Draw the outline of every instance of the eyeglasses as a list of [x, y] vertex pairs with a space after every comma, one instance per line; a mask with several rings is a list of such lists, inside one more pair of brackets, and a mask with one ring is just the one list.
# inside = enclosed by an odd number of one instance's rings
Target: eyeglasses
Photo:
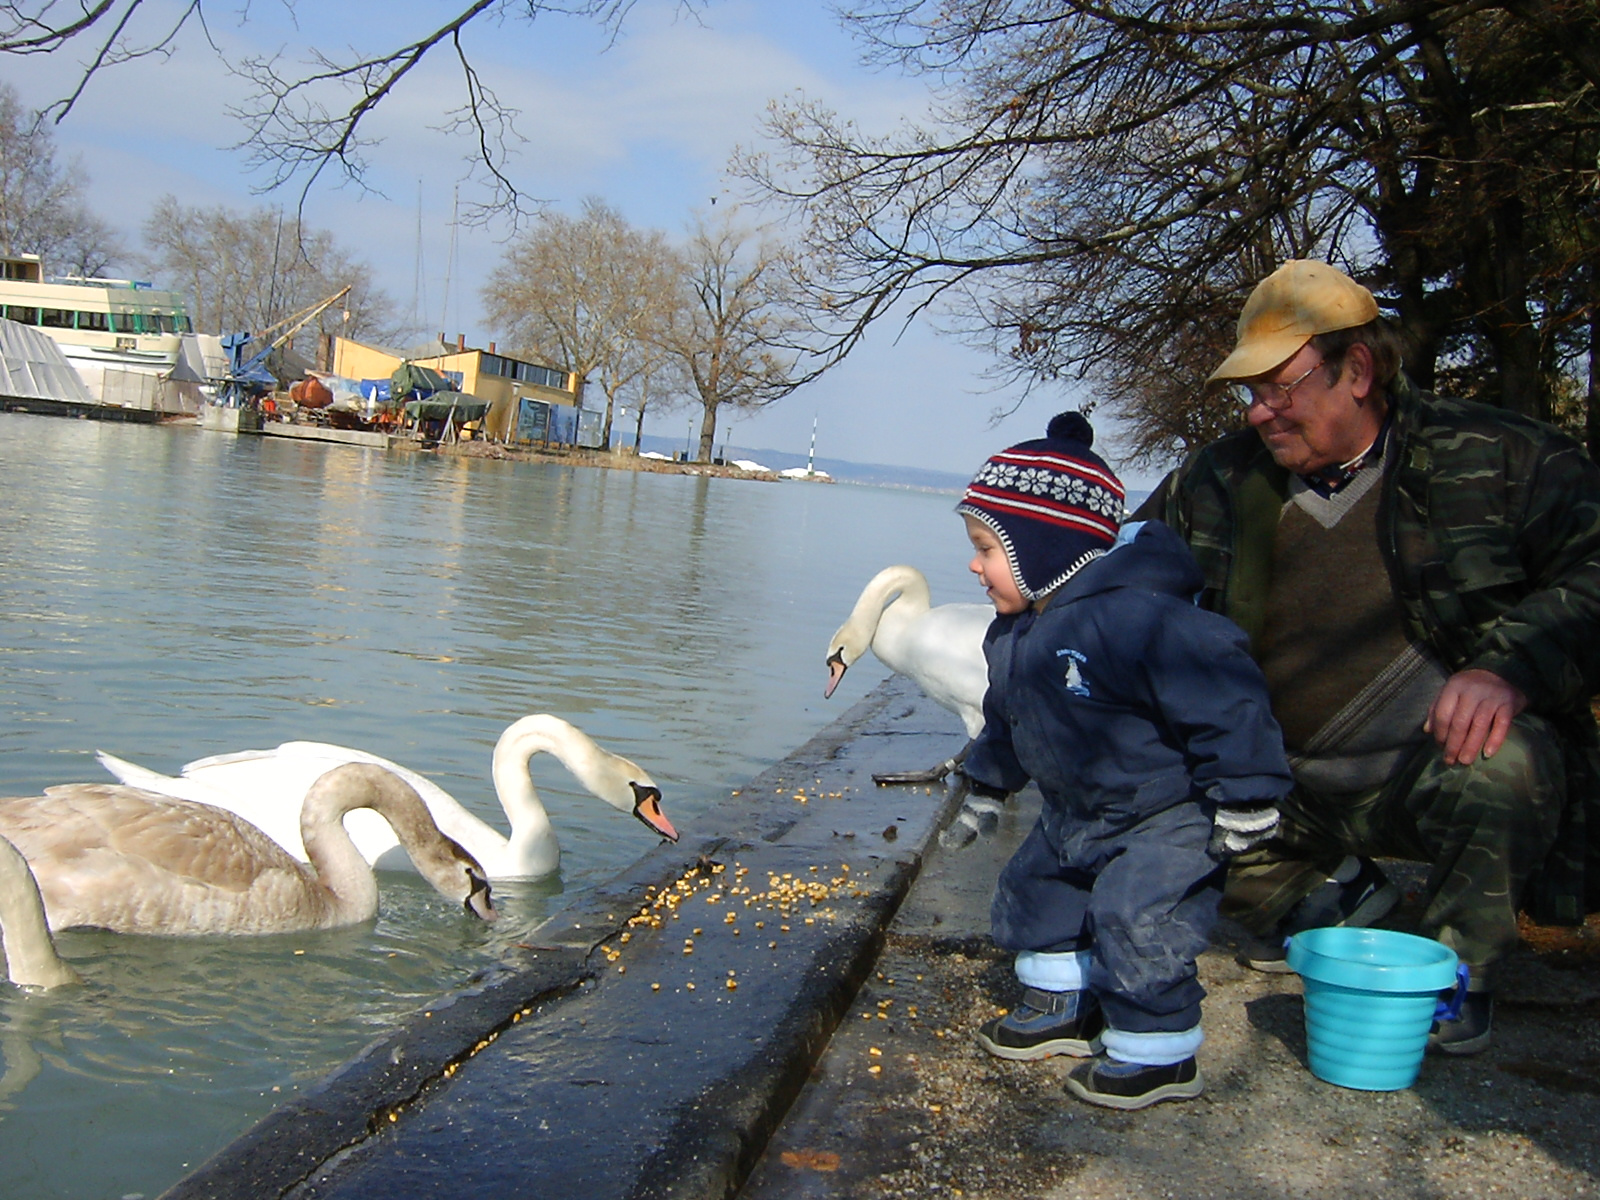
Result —
[[1235, 383], [1228, 389], [1237, 403], [1246, 410], [1257, 404], [1265, 405], [1271, 412], [1282, 412], [1293, 403], [1293, 390], [1324, 365], [1324, 360], [1319, 360], [1298, 377], [1286, 383], [1261, 382], [1257, 383]]

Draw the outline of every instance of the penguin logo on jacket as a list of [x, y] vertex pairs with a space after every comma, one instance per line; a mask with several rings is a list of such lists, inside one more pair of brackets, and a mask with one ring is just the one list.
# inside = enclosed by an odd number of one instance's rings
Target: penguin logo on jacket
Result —
[[1067, 670], [1064, 681], [1065, 687], [1069, 692], [1086, 698], [1090, 696], [1089, 688], [1080, 668], [1080, 664], [1086, 665], [1087, 657], [1079, 651], [1068, 649], [1060, 649], [1056, 651], [1057, 658], [1064, 657], [1068, 659]]

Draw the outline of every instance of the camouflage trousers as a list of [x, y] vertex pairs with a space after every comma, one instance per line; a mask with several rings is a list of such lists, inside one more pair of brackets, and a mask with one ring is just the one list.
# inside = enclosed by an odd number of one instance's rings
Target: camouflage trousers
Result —
[[1430, 737], [1384, 787], [1342, 796], [1314, 795], [1299, 787], [1279, 806], [1283, 821], [1277, 838], [1231, 862], [1221, 911], [1261, 936], [1270, 934], [1295, 905], [1323, 882], [1347, 854], [1402, 858], [1428, 863], [1429, 870], [1418, 931], [1451, 947], [1468, 965], [1485, 968], [1517, 944], [1517, 908], [1529, 876], [1541, 867], [1557, 836], [1566, 789], [1562, 746], [1549, 722], [1526, 713], [1516, 718], [1506, 741], [1493, 758], [1447, 767], [1438, 746]]

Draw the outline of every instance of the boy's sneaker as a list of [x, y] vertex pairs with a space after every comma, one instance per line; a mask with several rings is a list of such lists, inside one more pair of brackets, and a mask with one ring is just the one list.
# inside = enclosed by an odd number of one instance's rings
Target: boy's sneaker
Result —
[[1030, 1061], [1063, 1054], [1078, 1057], [1094, 1056], [1101, 1048], [1100, 1034], [1104, 1024], [1102, 1013], [1094, 998], [1082, 992], [1049, 992], [1026, 987], [1022, 1004], [1004, 1016], [990, 1021], [981, 1026], [976, 1035], [979, 1045], [992, 1055], [1011, 1060]]
[[1300, 901], [1280, 923], [1274, 936], [1249, 940], [1239, 954], [1239, 961], [1256, 970], [1275, 973], [1289, 973], [1284, 942], [1291, 936], [1309, 929], [1333, 926], [1367, 927], [1387, 916], [1399, 901], [1400, 891], [1369, 858], [1357, 858], [1358, 869], [1351, 881], [1343, 883], [1330, 879]]
[[1451, 1021], [1435, 1021], [1428, 1042], [1429, 1049], [1448, 1054], [1462, 1056], [1478, 1054], [1490, 1045], [1493, 1010], [1493, 994], [1489, 992], [1468, 992], [1463, 1001], [1459, 1019]]
[[1076, 1067], [1070, 1072], [1065, 1086], [1070, 1093], [1093, 1104], [1123, 1110], [1138, 1110], [1163, 1101], [1193, 1098], [1202, 1093], [1203, 1081], [1195, 1058], [1191, 1056], [1176, 1064], [1159, 1066], [1129, 1063], [1103, 1058]]

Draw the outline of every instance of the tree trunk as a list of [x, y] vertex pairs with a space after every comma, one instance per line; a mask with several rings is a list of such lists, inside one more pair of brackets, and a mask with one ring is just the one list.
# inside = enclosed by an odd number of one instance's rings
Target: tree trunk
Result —
[[612, 441], [613, 419], [615, 396], [609, 388], [606, 392], [606, 403], [603, 424], [601, 448], [607, 452], [611, 450]]
[[1589, 270], [1590, 278], [1588, 380], [1586, 414], [1586, 429], [1589, 452], [1594, 461], [1600, 462], [1600, 263], [1592, 263]]
[[717, 409], [719, 403], [716, 399], [703, 400], [703, 415], [696, 461], [708, 464], [711, 460], [715, 434]]
[[645, 410], [642, 404], [638, 411], [635, 434], [634, 451], [636, 456], [640, 453], [642, 441], [642, 430], [645, 418]]

